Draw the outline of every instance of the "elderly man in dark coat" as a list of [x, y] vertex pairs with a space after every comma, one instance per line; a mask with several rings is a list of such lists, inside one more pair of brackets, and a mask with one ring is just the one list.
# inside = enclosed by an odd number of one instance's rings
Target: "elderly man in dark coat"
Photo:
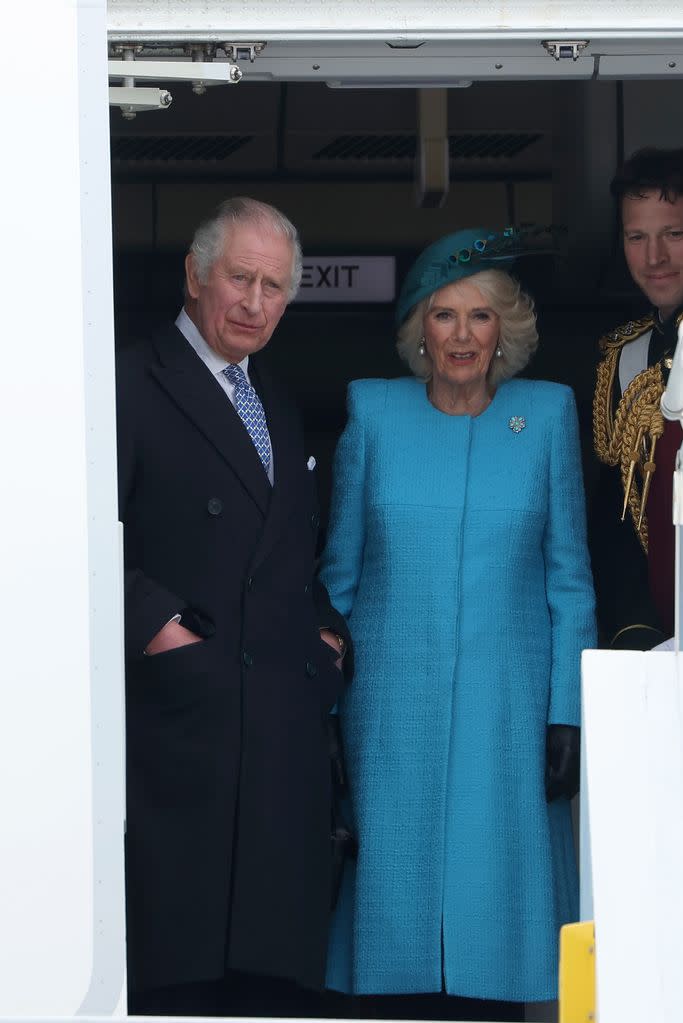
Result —
[[127, 695], [127, 882], [129, 1005], [131, 1013], [280, 1015], [290, 995], [323, 985], [331, 884], [331, 778], [327, 719], [350, 669], [347, 628], [313, 574], [318, 522], [313, 458], [305, 450], [298, 414], [268, 371], [262, 352], [297, 288], [301, 272], [301, 252], [295, 228], [278, 210], [251, 199], [232, 199], [198, 229], [186, 260], [186, 302], [177, 320], [146, 344], [123, 351], [117, 368], [120, 514], [124, 526]]

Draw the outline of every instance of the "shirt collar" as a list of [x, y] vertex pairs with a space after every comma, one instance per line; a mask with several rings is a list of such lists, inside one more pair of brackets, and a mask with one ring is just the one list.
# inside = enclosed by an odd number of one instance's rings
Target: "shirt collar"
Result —
[[[183, 307], [178, 315], [175, 324], [199, 357], [205, 364], [212, 374], [218, 377], [230, 363], [212, 349], [202, 336], [194, 322]], [[247, 355], [238, 364], [249, 381], [248, 369], [249, 356]]]
[[[648, 347], [648, 365], [654, 365], [668, 356], [672, 356], [677, 342], [677, 327], [676, 322], [677, 318], [683, 310], [683, 306], [679, 306], [666, 320], [662, 320], [658, 309], [654, 308], [652, 313], [654, 323], [650, 341]], [[662, 371], [665, 383], [668, 378], [668, 369], [662, 362]]]
[[662, 316], [660, 311], [655, 307], [652, 308], [652, 316], [654, 321], [654, 325], [657, 330], [661, 332], [671, 328], [672, 324], [675, 328], [676, 324], [675, 321], [683, 312], [683, 304], [680, 304], [665, 320]]

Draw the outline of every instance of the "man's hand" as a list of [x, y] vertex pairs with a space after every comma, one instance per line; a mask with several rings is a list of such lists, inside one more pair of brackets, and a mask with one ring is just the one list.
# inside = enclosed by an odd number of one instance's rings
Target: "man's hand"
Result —
[[202, 642], [202, 638], [183, 626], [179, 622], [171, 621], [164, 626], [152, 639], [144, 650], [147, 655], [154, 655], [172, 650], [180, 647]]
[[338, 658], [335, 662], [336, 666], [341, 672], [344, 649], [340, 642], [339, 635], [326, 628], [320, 629], [320, 638], [338, 654]]

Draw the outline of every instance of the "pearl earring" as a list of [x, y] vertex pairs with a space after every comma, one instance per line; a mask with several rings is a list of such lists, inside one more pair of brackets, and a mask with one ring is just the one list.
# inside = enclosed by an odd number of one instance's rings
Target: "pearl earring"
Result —
[[418, 348], [418, 352], [421, 357], [424, 357], [426, 353], [425, 341], [425, 337], [423, 335], [419, 342]]
[[502, 349], [499, 344], [496, 349], [496, 350], [495, 354], [497, 358], [501, 358], [503, 356], [503, 352]]

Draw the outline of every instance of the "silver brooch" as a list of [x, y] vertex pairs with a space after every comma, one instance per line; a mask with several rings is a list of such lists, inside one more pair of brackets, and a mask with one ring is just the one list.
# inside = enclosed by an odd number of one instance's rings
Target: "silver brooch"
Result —
[[508, 425], [511, 430], [516, 434], [518, 434], [525, 428], [526, 424], [525, 418], [522, 416], [512, 416], [509, 421]]

